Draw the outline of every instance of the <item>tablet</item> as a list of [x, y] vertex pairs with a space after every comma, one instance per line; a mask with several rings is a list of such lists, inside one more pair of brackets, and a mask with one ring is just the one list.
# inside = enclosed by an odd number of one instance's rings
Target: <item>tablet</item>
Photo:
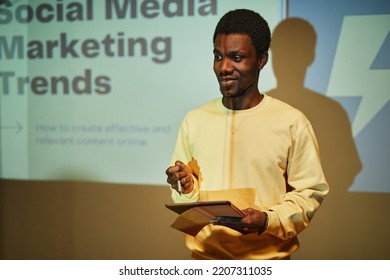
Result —
[[222, 216], [243, 217], [247, 216], [238, 208], [229, 201], [223, 200], [225, 201], [207, 201], [188, 203], [177, 203], [165, 204], [166, 207], [180, 215], [186, 211], [194, 208], [199, 211], [208, 213], [212, 217]]

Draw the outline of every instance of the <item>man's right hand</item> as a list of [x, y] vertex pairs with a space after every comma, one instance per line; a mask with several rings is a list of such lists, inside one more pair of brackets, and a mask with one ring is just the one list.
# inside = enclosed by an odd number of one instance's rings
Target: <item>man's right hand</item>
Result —
[[176, 161], [174, 166], [172, 166], [168, 167], [166, 171], [167, 179], [167, 183], [171, 185], [171, 187], [177, 191], [178, 191], [178, 182], [180, 179], [180, 183], [182, 188], [182, 193], [184, 194], [189, 193], [193, 190], [194, 186], [194, 184], [191, 171], [189, 167], [187, 167], [184, 163], [180, 161]]

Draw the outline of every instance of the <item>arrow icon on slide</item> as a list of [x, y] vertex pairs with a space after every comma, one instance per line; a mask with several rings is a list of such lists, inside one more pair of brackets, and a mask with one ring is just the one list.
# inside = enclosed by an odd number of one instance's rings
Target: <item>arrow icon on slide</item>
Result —
[[19, 133], [21, 131], [22, 127], [22, 125], [17, 121], [16, 120], [16, 125], [0, 125], [0, 129], [2, 130], [5, 129], [12, 130], [12, 129], [16, 130], [16, 133]]

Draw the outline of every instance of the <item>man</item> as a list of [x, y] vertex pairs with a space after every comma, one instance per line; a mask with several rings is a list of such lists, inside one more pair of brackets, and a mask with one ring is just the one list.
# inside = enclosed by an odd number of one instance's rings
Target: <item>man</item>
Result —
[[225, 225], [207, 225], [194, 237], [186, 235], [186, 245], [191, 250], [193, 259], [288, 259], [299, 247], [297, 235], [306, 228], [328, 192], [328, 186], [322, 171], [316, 138], [310, 123], [302, 113], [283, 102], [260, 93], [258, 88], [259, 74], [267, 62], [270, 42], [270, 32], [267, 22], [257, 13], [249, 10], [242, 9], [229, 12], [222, 17], [216, 27], [214, 35], [214, 71], [218, 80], [222, 96], [188, 113], [181, 124], [171, 164], [166, 170], [167, 182], [172, 186], [172, 198], [175, 203], [220, 200], [229, 200], [246, 214], [240, 227]]

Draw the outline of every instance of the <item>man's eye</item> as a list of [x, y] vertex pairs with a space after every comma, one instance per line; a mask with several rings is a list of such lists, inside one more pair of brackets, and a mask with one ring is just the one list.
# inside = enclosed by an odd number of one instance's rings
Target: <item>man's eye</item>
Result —
[[216, 54], [214, 54], [214, 60], [219, 61], [223, 58], [219, 55], [217, 54]]
[[236, 63], [237, 62], [241, 61], [241, 57], [239, 56], [234, 56], [233, 59]]

